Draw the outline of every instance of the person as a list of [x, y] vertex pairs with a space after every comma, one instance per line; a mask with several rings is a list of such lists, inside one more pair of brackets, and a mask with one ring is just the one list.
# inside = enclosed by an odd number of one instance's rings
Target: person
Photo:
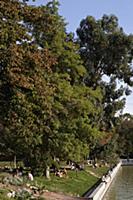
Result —
[[106, 176], [104, 174], [102, 177], [102, 182], [107, 183], [106, 180]]
[[20, 177], [23, 176], [23, 167], [19, 167], [18, 172], [18, 174]]
[[15, 167], [12, 171], [12, 176], [14, 177], [18, 176], [18, 172], [16, 168]]
[[66, 168], [64, 168], [63, 173], [66, 177], [67, 176], [67, 172]]
[[56, 176], [61, 177], [63, 176], [61, 171], [59, 170], [58, 169], [55, 173]]
[[111, 180], [111, 171], [109, 169], [108, 174], [108, 175], [110, 178]]
[[32, 181], [34, 180], [33, 176], [31, 172], [29, 172], [28, 174], [28, 178], [31, 182]]

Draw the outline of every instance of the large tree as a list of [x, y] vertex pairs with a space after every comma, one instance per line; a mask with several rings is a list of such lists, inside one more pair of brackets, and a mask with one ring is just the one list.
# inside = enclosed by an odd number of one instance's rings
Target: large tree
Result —
[[123, 81], [129, 85], [133, 84], [131, 78], [133, 74], [132, 66], [133, 50], [133, 35], [127, 35], [123, 30], [118, 24], [118, 18], [113, 15], [109, 16], [105, 15], [99, 20], [97, 20], [93, 17], [89, 16], [81, 21], [80, 26], [77, 30], [78, 38], [80, 45], [80, 53], [81, 55], [87, 70], [88, 70], [88, 76], [86, 80], [87, 85], [94, 87], [99, 84], [103, 77], [103, 75], [112, 76], [119, 79], [119, 80]]
[[103, 97], [104, 112], [103, 114], [107, 128], [109, 128], [115, 119], [113, 119], [116, 113], [124, 108], [125, 99], [122, 99], [124, 95], [129, 95], [130, 91], [128, 87], [133, 85], [132, 77], [133, 75], [132, 63], [133, 55], [133, 36], [125, 33], [118, 23], [118, 18], [113, 15], [107, 16], [109, 15], [103, 15], [102, 19], [96, 20], [93, 16], [88, 16], [80, 22], [80, 26], [77, 30], [78, 40], [80, 47], [80, 54], [83, 60], [84, 65], [87, 71], [87, 75], [83, 78], [86, 85], [91, 87], [95, 89], [98, 85], [102, 88], [104, 99]]
[[[1, 26], [2, 30], [1, 35], [1, 42], [0, 40], [1, 48], [0, 56], [1, 60], [0, 62], [1, 71], [0, 75], [1, 79], [0, 84], [1, 113], [0, 120], [2, 125], [1, 138], [1, 143], [3, 150], [10, 150], [7, 152], [12, 154], [11, 155], [24, 156], [25, 159], [29, 158], [30, 162], [34, 156], [38, 153], [35, 153], [38, 145], [42, 146], [42, 137], [47, 134], [47, 121], [52, 118], [52, 113], [51, 109], [52, 105], [54, 86], [50, 82], [50, 74], [52, 71], [51, 67], [56, 63], [55, 58], [49, 53], [48, 49], [39, 49], [37, 44], [33, 43], [33, 37], [26, 27], [24, 22], [25, 18], [30, 11], [31, 7], [29, 7], [24, 3], [17, 1], [11, 2], [13, 1], [4, 2], [6, 1], [1, 1]], [[49, 136], [47, 135], [45, 143], [45, 146], [47, 146]], [[33, 159], [37, 163], [37, 159]], [[46, 151], [49, 151], [48, 147]]]
[[10, 1], [6, 2], [3, 0], [0, 5], [1, 11], [0, 21], [2, 30], [2, 35], [0, 43], [1, 47], [0, 58], [1, 58], [0, 65], [1, 69], [0, 74], [0, 97], [1, 103], [0, 107], [1, 111], [0, 122], [2, 124], [1, 139], [1, 150], [7, 152], [20, 158], [22, 157], [34, 167], [44, 168], [50, 164], [52, 159], [58, 157], [61, 159], [73, 159], [80, 162], [88, 153], [91, 144], [102, 135], [99, 131], [99, 115], [102, 111], [100, 105], [102, 100], [101, 89], [99, 88], [94, 91], [90, 88], [85, 86], [82, 80], [86, 72], [79, 54], [78, 53], [78, 46], [75, 42], [72, 34], [67, 34], [65, 28], [64, 22], [57, 12], [54, 2], [46, 4], [46, 6], [36, 7], [28, 5], [19, 1]]

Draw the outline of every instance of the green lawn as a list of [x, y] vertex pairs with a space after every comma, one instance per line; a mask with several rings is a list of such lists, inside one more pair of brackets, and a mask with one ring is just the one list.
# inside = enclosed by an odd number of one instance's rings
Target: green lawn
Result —
[[85, 169], [86, 171], [90, 171], [94, 173], [95, 174], [100, 177], [105, 173], [106, 173], [109, 168], [110, 167], [105, 166], [96, 168], [93, 168], [89, 166], [86, 166]]
[[65, 194], [76, 195], [80, 195], [80, 196], [92, 186], [98, 179], [95, 177], [84, 171], [81, 171], [77, 173], [77, 176], [75, 171], [71, 171], [68, 173], [68, 177], [64, 178], [57, 177], [53, 175], [51, 176], [51, 180], [48, 180], [44, 177], [37, 177], [35, 178], [35, 182], [42, 187], [44, 186], [44, 188], [48, 190], [57, 192], [61, 192]]
[[[68, 170], [68, 173], [67, 177], [58, 177], [51, 173], [51, 179], [49, 180], [47, 179], [43, 176], [38, 177], [34, 177], [34, 182], [30, 182], [30, 183], [46, 190], [63, 193], [66, 194], [74, 196], [81, 196], [90, 188], [97, 182], [98, 178], [90, 173], [90, 171], [94, 173], [94, 174], [98, 176], [102, 176], [108, 169], [107, 167], [100, 167], [95, 169], [91, 167], [87, 166], [86, 165], [85, 170], [76, 172], [71, 170]], [[9, 187], [6, 191], [6, 189], [1, 189], [0, 192], [0, 199], [5, 200], [9, 199], [6, 196], [8, 190], [9, 192]], [[4, 173], [0, 173], [0, 180], [2, 180], [2, 177], [8, 176], [10, 174]], [[24, 180], [25, 178], [25, 184], [27, 179], [25, 176]]]
[[102, 167], [94, 169], [91, 167], [86, 166], [85, 171], [79, 171], [76, 175], [76, 172], [74, 171], [69, 171], [68, 173], [68, 177], [64, 178], [56, 177], [55, 175], [51, 175], [51, 180], [48, 180], [44, 177], [35, 177], [35, 184], [39, 185], [50, 191], [60, 192], [66, 194], [74, 195], [77, 196], [77, 195], [81, 196], [91, 187], [97, 182], [98, 178], [94, 176], [87, 172], [87, 168], [88, 169], [92, 171], [99, 176], [101, 176], [106, 172], [108, 168], [106, 167]]

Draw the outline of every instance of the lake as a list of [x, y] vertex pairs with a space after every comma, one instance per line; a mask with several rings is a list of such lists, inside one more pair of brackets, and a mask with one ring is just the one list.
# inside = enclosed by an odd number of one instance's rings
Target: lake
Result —
[[110, 187], [105, 195], [106, 196], [102, 199], [105, 200], [133, 200], [133, 166], [124, 166], [122, 167], [121, 167], [115, 178], [112, 183]]

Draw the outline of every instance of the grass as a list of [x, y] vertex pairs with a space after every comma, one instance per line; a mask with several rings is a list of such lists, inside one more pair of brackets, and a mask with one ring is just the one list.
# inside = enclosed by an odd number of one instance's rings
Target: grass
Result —
[[[7, 198], [7, 193], [10, 191], [6, 189], [0, 189], [0, 199], [3, 200], [9, 200], [8, 196]], [[13, 200], [11, 197], [10, 200]]]
[[90, 171], [94, 173], [95, 174], [100, 177], [105, 173], [106, 173], [109, 168], [110, 167], [105, 166], [96, 168], [92, 168], [91, 166], [86, 166], [85, 170], [86, 168], [86, 171]]
[[[14, 162], [12, 161], [0, 161], [0, 167], [4, 168], [5, 166], [8, 167], [9, 167], [13, 168], [14, 166]], [[19, 161], [18, 163], [17, 161], [17, 166], [23, 166], [23, 162]]]
[[84, 171], [81, 171], [77, 173], [77, 176], [75, 171], [70, 171], [68, 175], [68, 177], [64, 178], [57, 177], [52, 175], [51, 178], [51, 180], [47, 180], [47, 179], [43, 177], [36, 177], [35, 180], [36, 181], [38, 185], [44, 186], [45, 189], [56, 192], [60, 192], [66, 194], [75, 195], [75, 196], [79, 195], [80, 196], [98, 180], [97, 178], [91, 175]]
[[[95, 176], [93, 175], [98, 175], [96, 176], [101, 177], [106, 171], [107, 173], [108, 168], [106, 167], [93, 168], [88, 166], [85, 166], [85, 170], [79, 171], [76, 173], [75, 171], [69, 170], [68, 169], [68, 173], [67, 177], [60, 177], [62, 178], [55, 176], [52, 172], [51, 175], [51, 179], [49, 180], [47, 179], [43, 176], [38, 177], [34, 177], [34, 182], [30, 182], [30, 184], [32, 184], [49, 191], [57, 192], [74, 196], [81, 196], [98, 181], [98, 178]], [[8, 190], [6, 188], [4, 189], [0, 189], [0, 199], [5, 200], [9, 199], [6, 196]], [[0, 180], [2, 180], [2, 177], [8, 176], [10, 174], [6, 173], [0, 173]], [[94, 173], [92, 175], [90, 172], [90, 171]], [[25, 176], [24, 179], [27, 179]]]
[[51, 191], [58, 192], [71, 195], [77, 196], [81, 196], [98, 181], [98, 178], [94, 176], [87, 172], [87, 169], [91, 170], [99, 176], [101, 176], [106, 172], [108, 168], [107, 167], [103, 167], [94, 169], [91, 167], [86, 167], [86, 170], [82, 171], [78, 171], [77, 175], [75, 171], [69, 171], [68, 173], [68, 177], [61, 178], [56, 176], [52, 174], [50, 180], [48, 180], [44, 177], [35, 177], [35, 181], [34, 183], [43, 187], [47, 190]]

